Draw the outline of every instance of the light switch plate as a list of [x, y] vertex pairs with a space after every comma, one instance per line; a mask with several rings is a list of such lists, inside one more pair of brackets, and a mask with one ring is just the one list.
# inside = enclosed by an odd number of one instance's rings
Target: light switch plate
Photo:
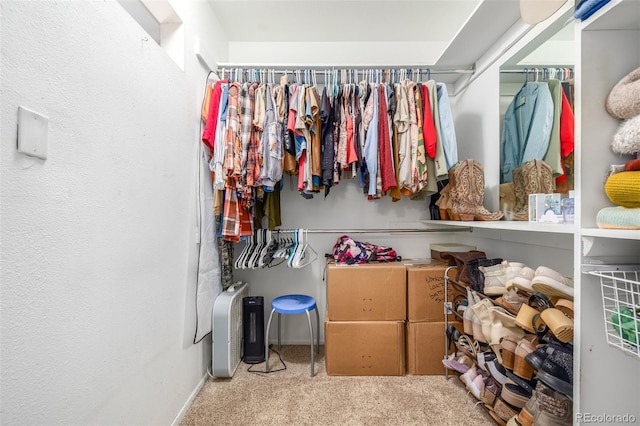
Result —
[[47, 149], [48, 117], [39, 114], [24, 107], [19, 106], [18, 129], [18, 151], [27, 155], [37, 157], [43, 159], [47, 159]]

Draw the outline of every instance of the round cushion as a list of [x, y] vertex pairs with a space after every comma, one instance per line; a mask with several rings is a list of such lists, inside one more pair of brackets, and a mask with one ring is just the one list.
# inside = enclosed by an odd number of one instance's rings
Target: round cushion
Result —
[[611, 147], [614, 152], [618, 154], [630, 154], [634, 155], [640, 151], [640, 115], [625, 121], [619, 126], [615, 134], [611, 143]]
[[611, 207], [607, 207], [600, 210], [597, 215], [596, 220], [598, 227], [602, 229], [623, 229], [640, 230], [640, 208]]
[[625, 171], [608, 176], [605, 184], [605, 192], [610, 201], [616, 205], [631, 208], [640, 207], [640, 171]]
[[613, 88], [608, 95], [605, 106], [608, 113], [614, 117], [621, 119], [629, 119], [640, 115], [640, 67], [632, 71], [620, 80]]
[[292, 294], [290, 295], [285, 295], [275, 298], [272, 302], [272, 307], [277, 312], [281, 314], [300, 314], [312, 310], [316, 307], [316, 302], [314, 298], [308, 295]]

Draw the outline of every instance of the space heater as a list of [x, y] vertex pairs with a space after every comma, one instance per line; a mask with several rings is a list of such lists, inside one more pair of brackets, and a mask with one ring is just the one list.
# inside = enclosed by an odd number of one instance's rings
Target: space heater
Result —
[[248, 296], [248, 283], [237, 282], [216, 297], [212, 313], [212, 376], [217, 377], [232, 377], [240, 362], [243, 354], [243, 298]]
[[244, 339], [244, 352], [243, 361], [248, 364], [257, 364], [265, 361], [264, 312], [264, 298], [260, 296], [243, 297], [243, 317]]

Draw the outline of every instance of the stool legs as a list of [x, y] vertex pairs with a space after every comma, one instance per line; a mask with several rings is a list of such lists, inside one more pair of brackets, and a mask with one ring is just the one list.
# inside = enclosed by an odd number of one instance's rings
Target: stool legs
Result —
[[315, 309], [314, 307], [316, 318], [316, 324], [317, 330], [316, 337], [317, 341], [316, 346], [316, 352], [319, 353], [319, 338], [320, 330], [319, 315], [317, 307]]
[[[272, 310], [269, 317], [266, 329], [265, 342], [265, 362], [266, 370], [267, 374], [270, 371], [269, 366], [269, 332], [271, 323], [275, 309], [272, 309]], [[279, 313], [278, 318], [278, 320], [280, 315]]]
[[308, 321], [309, 328], [310, 334], [310, 343], [311, 363], [311, 377], [314, 377], [314, 342], [313, 329], [310, 316], [308, 309], [307, 311], [305, 311]]
[[[314, 333], [311, 318], [308, 310], [305, 311], [307, 318], [309, 327], [310, 337], [311, 368], [311, 377], [314, 377], [315, 373], [314, 366], [315, 366], [314, 347]], [[273, 316], [276, 310], [272, 309], [267, 323], [265, 337], [265, 370], [268, 374], [270, 370], [269, 363], [269, 332]], [[319, 334], [320, 329], [318, 308], [314, 308], [316, 319], [316, 352], [319, 352]], [[281, 345], [281, 315], [278, 311], [277, 323], [278, 321], [278, 348], [280, 351]]]

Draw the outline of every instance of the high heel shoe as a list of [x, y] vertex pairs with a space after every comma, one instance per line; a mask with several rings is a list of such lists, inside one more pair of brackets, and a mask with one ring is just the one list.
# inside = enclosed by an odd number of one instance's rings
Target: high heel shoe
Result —
[[453, 343], [454, 347], [461, 335], [460, 331], [454, 326], [455, 325], [450, 324], [445, 331], [445, 334], [447, 339], [448, 345], [447, 347], [448, 351]]

